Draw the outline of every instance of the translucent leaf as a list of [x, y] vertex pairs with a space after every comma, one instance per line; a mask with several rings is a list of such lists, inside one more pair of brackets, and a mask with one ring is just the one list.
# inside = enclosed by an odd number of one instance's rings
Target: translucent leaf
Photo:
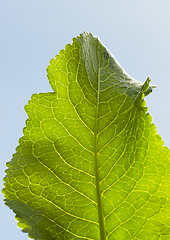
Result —
[[4, 193], [6, 205], [10, 207], [16, 214], [19, 226], [35, 240], [78, 240], [82, 239], [95, 240], [119, 240], [142, 239], [146, 240], [155, 239], [170, 239], [170, 150], [164, 146], [161, 138], [157, 133], [151, 117], [147, 111], [144, 97], [149, 94], [154, 86], [149, 86], [150, 78], [143, 84], [133, 79], [124, 71], [111, 54], [102, 44], [97, 37], [85, 32], [78, 37], [73, 39], [73, 43], [66, 45], [65, 50], [61, 50], [54, 60], [52, 59], [48, 68], [48, 77], [54, 92], [34, 94], [25, 109], [29, 117], [24, 130], [24, 135], [19, 141], [19, 145], [11, 161], [7, 164], [8, 168], [6, 172]]

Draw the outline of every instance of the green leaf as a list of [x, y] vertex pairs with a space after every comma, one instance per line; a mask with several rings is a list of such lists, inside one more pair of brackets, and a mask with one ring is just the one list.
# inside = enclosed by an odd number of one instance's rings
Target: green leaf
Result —
[[6, 205], [15, 212], [19, 227], [31, 237], [37, 240], [100, 240], [120, 240], [141, 239], [146, 240], [155, 239], [170, 239], [170, 150], [164, 146], [160, 136], [156, 133], [156, 128], [145, 106], [144, 96], [149, 94], [154, 86], [149, 86], [150, 78], [143, 84], [133, 79], [124, 71], [111, 54], [102, 44], [97, 37], [85, 32], [78, 37], [73, 39], [73, 43], [66, 45], [65, 50], [61, 50], [55, 59], [51, 60], [48, 69], [48, 77], [54, 92], [34, 94], [25, 109], [29, 117], [24, 128], [24, 135], [19, 141], [19, 145], [11, 161], [7, 164], [8, 168], [6, 172], [4, 193]]

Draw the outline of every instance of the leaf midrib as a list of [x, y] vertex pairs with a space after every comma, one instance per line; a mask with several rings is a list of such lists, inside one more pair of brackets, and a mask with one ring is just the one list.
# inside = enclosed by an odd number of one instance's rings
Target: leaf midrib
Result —
[[102, 204], [101, 195], [100, 180], [99, 173], [98, 156], [98, 151], [97, 147], [98, 135], [97, 131], [98, 119], [99, 100], [100, 82], [100, 69], [99, 67], [98, 80], [97, 98], [96, 104], [95, 117], [94, 135], [94, 149], [95, 167], [95, 172], [96, 184], [97, 202], [98, 210], [99, 220], [99, 224], [101, 240], [106, 240], [106, 237], [104, 223], [103, 211]]

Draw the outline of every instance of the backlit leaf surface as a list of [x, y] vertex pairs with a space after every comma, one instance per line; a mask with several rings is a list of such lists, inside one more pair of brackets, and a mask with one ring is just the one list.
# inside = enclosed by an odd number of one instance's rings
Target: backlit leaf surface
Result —
[[66, 45], [65, 50], [61, 50], [54, 60], [52, 59], [48, 68], [48, 78], [54, 92], [34, 94], [25, 109], [29, 117], [24, 128], [24, 135], [19, 141], [19, 145], [11, 161], [7, 164], [8, 168], [3, 191], [6, 203], [16, 214], [19, 226], [35, 240], [100, 240], [119, 240], [142, 239], [146, 240], [155, 239], [170, 239], [170, 205], [169, 201], [170, 189], [170, 152], [168, 148], [163, 146], [163, 142], [158, 134], [145, 105], [144, 96], [152, 92], [152, 86], [149, 87], [149, 77], [144, 84], [134, 80], [124, 71], [111, 54], [102, 44], [99, 39], [85, 32], [78, 37], [73, 39], [73, 43]]

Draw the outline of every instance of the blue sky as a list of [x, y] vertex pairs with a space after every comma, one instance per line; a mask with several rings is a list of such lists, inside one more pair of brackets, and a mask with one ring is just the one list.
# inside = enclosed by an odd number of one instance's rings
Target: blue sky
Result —
[[[128, 74], [139, 81], [144, 82], [149, 75], [152, 80], [151, 84], [158, 85], [158, 89], [154, 89], [153, 93], [146, 98], [147, 106], [159, 133], [162, 137], [166, 145], [170, 148], [170, 91], [170, 78], [169, 74], [170, 62], [170, 13], [169, 15], [170, 4], [170, 0], [141, 0], [88, 0], [84, 1], [80, 0], [64, 0], [60, 1], [54, 0], [7, 0], [1, 1], [0, 12], [0, 29], [1, 33], [0, 44], [1, 93], [0, 96], [0, 110], [1, 114], [0, 123], [0, 130], [1, 136], [0, 140], [1, 152], [0, 170], [1, 188], [2, 189], [5, 166], [6, 162], [10, 161], [17, 145], [27, 118], [24, 108], [33, 93], [46, 92], [52, 91], [46, 76], [46, 69], [50, 61], [67, 43], [71, 43], [72, 39], [84, 31], [90, 32], [99, 37], [103, 44], [108, 48]], [[1, 218], [0, 222], [1, 230], [0, 240], [28, 240], [28, 236], [17, 227], [13, 212], [2, 203], [3, 195], [0, 194], [1, 198], [0, 205]]]

